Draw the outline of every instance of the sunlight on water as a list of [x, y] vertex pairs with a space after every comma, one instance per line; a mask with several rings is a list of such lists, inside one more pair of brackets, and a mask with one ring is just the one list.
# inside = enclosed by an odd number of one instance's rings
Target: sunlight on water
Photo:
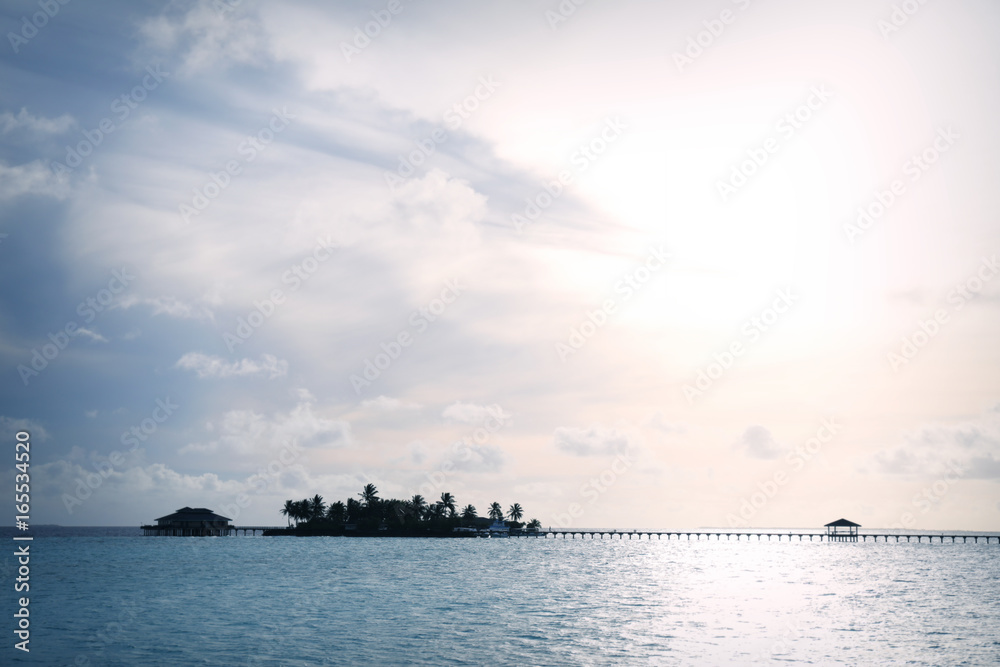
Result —
[[562, 664], [752, 664], [776, 660], [818, 664], [868, 664], [895, 661], [921, 665], [993, 664], [1000, 650], [1000, 545], [991, 545], [588, 540], [457, 540], [230, 538], [50, 538], [35, 542], [39, 556], [32, 614], [37, 632], [29, 664], [153, 665]]

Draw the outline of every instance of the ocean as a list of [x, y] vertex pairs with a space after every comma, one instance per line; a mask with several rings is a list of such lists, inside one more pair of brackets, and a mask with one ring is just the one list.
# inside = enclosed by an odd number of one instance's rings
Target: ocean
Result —
[[[254, 537], [184, 538], [141, 537], [136, 528], [35, 529], [30, 548], [30, 654], [13, 649], [16, 596], [8, 586], [2, 664], [159, 666], [164, 665], [640, 665], [827, 664], [990, 665], [1000, 664], [1000, 544], [967, 544], [645, 540], [328, 538]], [[0, 565], [7, 583], [13, 581], [18, 566], [11, 545]], [[0, 537], [14, 546], [9, 528]]]

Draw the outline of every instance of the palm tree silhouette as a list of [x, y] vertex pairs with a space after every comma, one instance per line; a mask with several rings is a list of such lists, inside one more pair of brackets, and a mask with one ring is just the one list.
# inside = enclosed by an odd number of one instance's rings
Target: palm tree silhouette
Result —
[[309, 504], [309, 500], [301, 500], [294, 503], [295, 509], [295, 518], [297, 523], [308, 519], [310, 515], [308, 504]]
[[461, 515], [463, 519], [468, 520], [473, 520], [477, 518], [477, 510], [473, 505], [469, 504], [462, 510]]
[[410, 501], [410, 505], [417, 519], [419, 520], [423, 518], [427, 509], [427, 503], [423, 496], [419, 494], [415, 494]]
[[371, 507], [378, 502], [378, 491], [374, 484], [369, 483], [364, 486], [363, 490], [359, 495], [366, 507]]
[[508, 517], [514, 522], [519, 522], [523, 515], [523, 509], [519, 503], [515, 503], [508, 509]]
[[497, 521], [502, 521], [504, 514], [501, 505], [497, 502], [493, 502], [490, 506], [489, 512], [489, 516], [492, 520]]
[[324, 517], [326, 507], [322, 495], [316, 494], [313, 498], [308, 500], [310, 519], [316, 519]]
[[346, 503], [346, 510], [345, 523], [356, 521], [361, 512], [361, 504], [355, 498], [349, 498]]
[[336, 501], [330, 504], [327, 509], [327, 518], [334, 523], [343, 523], [345, 519], [346, 507], [342, 501]]
[[441, 494], [440, 505], [449, 511], [449, 516], [455, 516], [456, 510], [456, 505], [454, 496], [451, 493], [445, 492]]
[[295, 501], [289, 499], [285, 501], [286, 502], [281, 510], [281, 514], [288, 518], [288, 525], [290, 526], [293, 518], [295, 518], [296, 510], [295, 505]]
[[532, 530], [536, 531], [541, 529], [541, 525], [540, 521], [536, 519], [532, 519], [527, 525], [526, 527], [528, 530]]

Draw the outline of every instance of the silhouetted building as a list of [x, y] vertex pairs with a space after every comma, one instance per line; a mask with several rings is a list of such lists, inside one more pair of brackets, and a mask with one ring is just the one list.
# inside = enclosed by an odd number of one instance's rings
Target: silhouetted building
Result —
[[218, 515], [206, 508], [199, 508], [183, 507], [175, 512], [156, 519], [156, 526], [148, 525], [141, 527], [145, 535], [162, 536], [227, 536], [233, 528], [229, 518]]
[[854, 542], [858, 541], [858, 529], [861, 525], [842, 518], [839, 520], [826, 524], [827, 534], [828, 541], [849, 541]]

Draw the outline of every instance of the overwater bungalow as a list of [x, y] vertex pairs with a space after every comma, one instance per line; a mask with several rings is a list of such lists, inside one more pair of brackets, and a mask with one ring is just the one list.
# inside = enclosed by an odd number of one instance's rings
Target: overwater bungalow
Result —
[[156, 519], [156, 525], [145, 525], [141, 527], [145, 536], [224, 536], [229, 534], [233, 527], [229, 518], [217, 514], [206, 508], [198, 508], [184, 507], [171, 514]]

